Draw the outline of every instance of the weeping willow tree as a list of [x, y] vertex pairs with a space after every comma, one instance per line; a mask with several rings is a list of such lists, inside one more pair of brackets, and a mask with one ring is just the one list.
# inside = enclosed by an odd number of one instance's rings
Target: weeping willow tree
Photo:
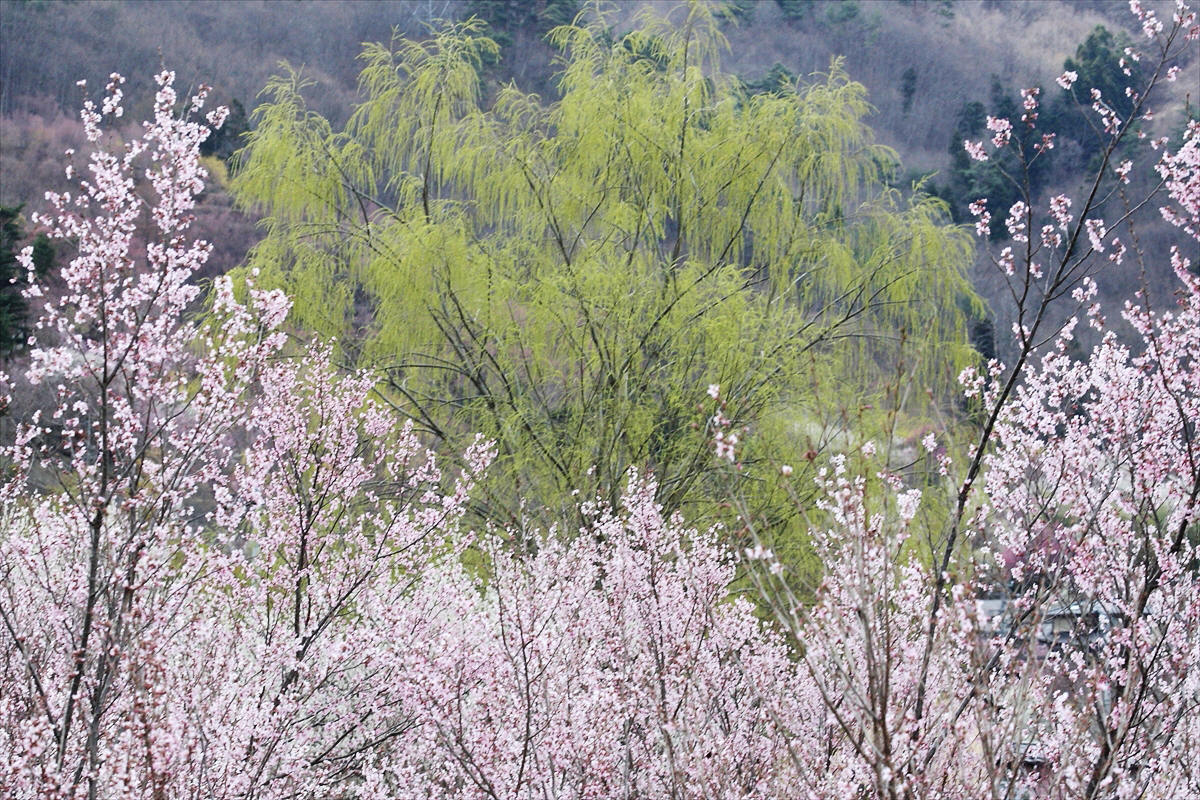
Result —
[[500, 455], [482, 495], [481, 515], [507, 524], [564, 519], [588, 495], [615, 497], [631, 467], [654, 472], [665, 509], [710, 519], [720, 507], [706, 386], [717, 383], [734, 430], [750, 429], [739, 475], [766, 510], [785, 517], [775, 477], [782, 460], [798, 464], [813, 442], [807, 411], [815, 397], [842, 397], [847, 407], [866, 408], [901, 354], [916, 386], [939, 386], [967, 355], [962, 316], [971, 243], [961, 231], [946, 225], [943, 206], [927, 197], [904, 198], [883, 183], [895, 155], [870, 137], [865, 90], [835, 66], [815, 82], [753, 97], [719, 66], [722, 38], [711, 8], [696, 2], [665, 18], [644, 17], [630, 34], [614, 38], [599, 13], [550, 34], [561, 55], [561, 100], [551, 103], [507, 85], [482, 104], [480, 69], [498, 50], [476, 19], [445, 25], [426, 38], [365, 46], [360, 84], [363, 101], [341, 132], [305, 106], [301, 76], [291, 72], [271, 80], [233, 186], [239, 201], [264, 215], [266, 236], [249, 259], [260, 278], [292, 293], [298, 322], [338, 341], [347, 362], [378, 369], [380, 392], [455, 454], [477, 431], [497, 441]]

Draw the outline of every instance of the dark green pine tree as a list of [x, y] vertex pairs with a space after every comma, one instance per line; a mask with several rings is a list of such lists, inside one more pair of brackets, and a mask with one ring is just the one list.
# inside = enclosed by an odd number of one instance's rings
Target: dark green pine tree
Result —
[[20, 205], [11, 207], [0, 206], [0, 356], [7, 356], [23, 344], [26, 336], [27, 303], [21, 292], [24, 286], [24, 271], [17, 259], [18, 243], [23, 236], [19, 222]]
[[1126, 86], [1140, 92], [1144, 81], [1141, 65], [1123, 56], [1125, 48], [1131, 44], [1129, 37], [1123, 33], [1114, 34], [1103, 26], [1097, 26], [1077, 48], [1075, 56], [1064, 61], [1064, 70], [1076, 72], [1078, 77], [1069, 93], [1055, 92], [1053, 101], [1043, 108], [1043, 122], [1048, 129], [1057, 131], [1060, 137], [1072, 139], [1080, 145], [1086, 158], [1094, 155], [1102, 148], [1104, 138], [1097, 127], [1096, 116], [1092, 110], [1092, 88], [1100, 91], [1102, 100], [1122, 119], [1127, 119], [1132, 112], [1133, 101], [1126, 93]]
[[[24, 347], [28, 332], [28, 304], [22, 293], [27, 284], [27, 275], [17, 258], [24, 235], [21, 226], [20, 214], [22, 205], [8, 207], [0, 206], [0, 357], [5, 357]], [[32, 258], [36, 277], [43, 277], [51, 268], [54, 258], [54, 249], [45, 235], [40, 235], [34, 240]]]

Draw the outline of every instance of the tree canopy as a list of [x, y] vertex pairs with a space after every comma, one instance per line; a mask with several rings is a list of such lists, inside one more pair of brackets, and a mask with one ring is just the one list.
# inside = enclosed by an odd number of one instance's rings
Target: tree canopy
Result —
[[479, 19], [444, 25], [419, 42], [401, 37], [364, 47], [360, 105], [341, 131], [305, 105], [303, 75], [289, 68], [269, 82], [232, 187], [240, 202], [264, 214], [265, 236], [248, 261], [258, 283], [280, 286], [295, 298], [295, 321], [337, 341], [345, 361], [377, 369], [380, 393], [454, 453], [477, 432], [497, 442], [498, 460], [476, 495], [482, 516], [508, 524], [571, 518], [578, 493], [616, 499], [631, 467], [652, 470], [666, 513], [688, 507], [692, 519], [712, 518], [718, 504], [705, 414], [697, 409], [707, 386], [717, 385], [733, 430], [754, 426], [753, 448], [735, 453], [748, 488], [770, 511], [779, 464], [821, 447], [831, 432], [815, 429], [811, 401], [826, 388], [867, 408], [899, 358], [919, 388], [944, 386], [970, 356], [963, 332], [964, 310], [976, 302], [965, 278], [972, 246], [966, 233], [947, 224], [941, 201], [885, 188], [897, 157], [870, 136], [865, 88], [847, 78], [837, 63], [810, 82], [754, 96], [719, 66], [723, 39], [713, 9], [695, 2], [664, 17], [642, 16], [635, 31], [616, 36], [603, 16], [582, 16], [549, 34], [561, 54], [560, 99], [549, 103], [510, 84], [485, 93], [480, 67], [498, 51]]

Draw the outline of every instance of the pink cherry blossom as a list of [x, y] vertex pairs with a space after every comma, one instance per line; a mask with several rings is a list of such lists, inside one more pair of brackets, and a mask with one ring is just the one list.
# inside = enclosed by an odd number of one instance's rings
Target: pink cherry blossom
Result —
[[1051, 215], [1058, 226], [1063, 231], [1067, 230], [1073, 218], [1069, 211], [1073, 201], [1068, 197], [1060, 194], [1055, 196], [1050, 200], [1049, 207]]
[[987, 161], [989, 157], [983, 147], [982, 142], [975, 142], [968, 140], [963, 140], [963, 147], [971, 158], [978, 161]]
[[983, 237], [988, 235], [990, 228], [991, 216], [986, 207], [987, 202], [986, 198], [982, 198], [973, 202], [969, 206], [969, 210], [972, 215], [976, 217], [975, 230], [977, 236]]
[[987, 126], [988, 130], [993, 131], [992, 143], [998, 149], [1005, 147], [1009, 142], [1011, 138], [1012, 126], [1010, 121], [1006, 118], [999, 118], [987, 116]]
[[1014, 242], [1028, 242], [1027, 221], [1030, 209], [1024, 201], [1016, 201], [1010, 208], [1005, 224], [1010, 237]]

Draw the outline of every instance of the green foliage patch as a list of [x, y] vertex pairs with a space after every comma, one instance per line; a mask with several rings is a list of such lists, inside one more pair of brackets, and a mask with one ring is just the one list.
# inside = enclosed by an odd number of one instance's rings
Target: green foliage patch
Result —
[[550, 103], [506, 85], [487, 109], [481, 105], [480, 68], [499, 52], [480, 19], [448, 24], [425, 39], [366, 45], [359, 87], [364, 100], [342, 131], [305, 106], [303, 77], [290, 70], [270, 82], [232, 186], [241, 203], [263, 213], [266, 236], [249, 261], [262, 283], [282, 286], [294, 297], [296, 322], [338, 340], [345, 361], [378, 370], [379, 392], [454, 454], [477, 432], [498, 442], [499, 459], [477, 494], [479, 516], [509, 525], [575, 520], [578, 493], [616, 500], [631, 468], [648, 468], [659, 478], [658, 501], [701, 522], [722, 518], [723, 474], [712, 455], [708, 385], [719, 384], [724, 414], [751, 445], [739, 449], [738, 481], [764, 512], [786, 528], [792, 503], [778, 484], [780, 462], [804, 463], [804, 453], [819, 443], [807, 415], [817, 386], [853, 407], [871, 407], [903, 346], [910, 382], [941, 391], [968, 357], [962, 308], [975, 302], [965, 277], [973, 246], [964, 231], [948, 225], [942, 202], [889, 190], [884, 181], [898, 159], [870, 137], [866, 92], [837, 65], [805, 87], [782, 81], [755, 95], [720, 68], [720, 19], [704, 4], [690, 4], [667, 20], [645, 15], [634, 32], [615, 38], [602, 16], [555, 28], [549, 35], [561, 54], [560, 99]]

